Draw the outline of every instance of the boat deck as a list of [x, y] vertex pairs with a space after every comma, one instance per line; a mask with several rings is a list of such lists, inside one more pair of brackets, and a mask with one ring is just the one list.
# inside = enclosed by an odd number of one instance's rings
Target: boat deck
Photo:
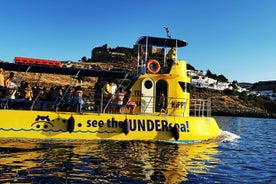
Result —
[[[81, 109], [81, 104], [74, 102], [64, 102], [57, 100], [36, 100], [16, 99], [0, 98], [0, 109], [26, 110], [49, 111], [71, 112], [86, 113], [119, 113], [116, 109], [123, 109], [120, 113], [125, 113], [128, 114], [130, 113], [128, 105], [120, 105], [112, 103], [106, 104], [103, 103], [102, 98], [95, 98], [85, 99], [85, 102]], [[210, 100], [204, 99], [190, 99], [188, 103], [190, 103], [190, 116], [198, 117], [202, 116], [211, 117], [211, 104]], [[155, 109], [155, 113], [135, 112], [135, 114], [143, 115], [151, 115], [155, 116], [164, 115], [171, 115], [164, 112], [160, 114], [160, 108], [156, 106]], [[151, 97], [154, 98], [156, 97]]]

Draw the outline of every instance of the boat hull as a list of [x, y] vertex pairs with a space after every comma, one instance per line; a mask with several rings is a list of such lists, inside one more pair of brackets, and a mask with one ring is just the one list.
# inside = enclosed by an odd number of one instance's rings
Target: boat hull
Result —
[[214, 118], [210, 117], [186, 117], [161, 115], [161, 116], [146, 114], [139, 115], [123, 114], [113, 114], [81, 113], [57, 112], [35, 111], [13, 110], [1, 110], [0, 115], [0, 137], [5, 138], [24, 138], [47, 139], [74, 139], [97, 140], [101, 139], [120, 140], [161, 140], [187, 142], [196, 142], [211, 139], [217, 137], [221, 132]]

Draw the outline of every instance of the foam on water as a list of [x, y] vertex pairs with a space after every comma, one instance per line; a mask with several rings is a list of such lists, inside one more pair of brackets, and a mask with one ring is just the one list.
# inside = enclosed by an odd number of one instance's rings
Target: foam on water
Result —
[[221, 135], [219, 136], [219, 140], [222, 142], [237, 142], [238, 140], [239, 138], [240, 140], [240, 136], [237, 135], [233, 133], [226, 131], [222, 131]]

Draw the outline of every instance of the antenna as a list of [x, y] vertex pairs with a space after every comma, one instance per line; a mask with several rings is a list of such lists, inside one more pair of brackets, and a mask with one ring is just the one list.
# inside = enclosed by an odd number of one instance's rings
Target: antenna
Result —
[[169, 32], [169, 31], [168, 27], [164, 26], [163, 27], [165, 30], [167, 34], [167, 37], [171, 39], [172, 37]]

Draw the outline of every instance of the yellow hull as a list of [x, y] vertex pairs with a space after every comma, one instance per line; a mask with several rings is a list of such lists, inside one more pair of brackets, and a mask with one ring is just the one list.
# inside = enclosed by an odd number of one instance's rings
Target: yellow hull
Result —
[[78, 139], [97, 140], [101, 139], [122, 140], [161, 140], [187, 142], [196, 142], [211, 139], [217, 137], [221, 132], [214, 118], [208, 117], [186, 117], [161, 115], [161, 116], [146, 114], [139, 115], [123, 114], [107, 114], [87, 113], [81, 114], [77, 113], [61, 112], [31, 111], [17, 110], [0, 110], [0, 137], [5, 138], [24, 138], [47, 139]]

